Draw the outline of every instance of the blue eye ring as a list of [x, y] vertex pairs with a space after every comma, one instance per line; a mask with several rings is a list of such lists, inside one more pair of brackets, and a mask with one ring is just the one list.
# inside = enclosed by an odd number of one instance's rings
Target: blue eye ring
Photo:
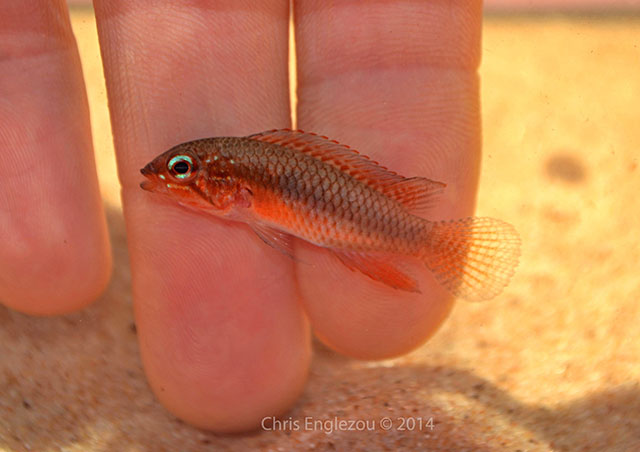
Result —
[[184, 180], [188, 179], [194, 175], [194, 162], [192, 157], [188, 155], [183, 154], [179, 154], [171, 158], [168, 162], [167, 167], [172, 176], [180, 180]]

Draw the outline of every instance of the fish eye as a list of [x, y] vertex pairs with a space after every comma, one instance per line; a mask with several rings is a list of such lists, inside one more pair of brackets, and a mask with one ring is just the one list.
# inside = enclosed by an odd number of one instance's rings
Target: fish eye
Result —
[[188, 163], [184, 161], [178, 161], [173, 167], [174, 172], [178, 174], [186, 174], [190, 169], [190, 167]]
[[193, 159], [188, 155], [177, 155], [170, 159], [167, 166], [170, 173], [175, 177], [182, 180], [187, 179], [194, 173], [194, 166]]

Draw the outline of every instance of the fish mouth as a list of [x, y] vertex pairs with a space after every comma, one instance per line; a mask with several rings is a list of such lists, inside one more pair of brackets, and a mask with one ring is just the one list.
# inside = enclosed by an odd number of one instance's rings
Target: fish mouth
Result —
[[142, 182], [141, 181], [140, 186], [141, 188], [146, 191], [155, 191], [156, 184], [155, 181], [150, 180], [146, 180]]
[[155, 179], [155, 175], [151, 167], [151, 163], [150, 163], [140, 170], [141, 174], [147, 178], [147, 179], [140, 183], [140, 187], [144, 190], [149, 191], [154, 191], [156, 187], [157, 183]]

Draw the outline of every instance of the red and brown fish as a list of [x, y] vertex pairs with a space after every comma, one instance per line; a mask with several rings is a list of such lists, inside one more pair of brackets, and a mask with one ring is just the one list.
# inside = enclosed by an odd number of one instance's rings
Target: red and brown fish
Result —
[[490, 218], [468, 218], [452, 221], [433, 221], [420, 216], [446, 185], [421, 177], [405, 178], [385, 168], [349, 147], [319, 135], [285, 129], [273, 130], [244, 137], [222, 137], [201, 139], [180, 144], [160, 155], [140, 170], [147, 179], [140, 186], [146, 190], [165, 194], [180, 204], [231, 220], [247, 223], [264, 242], [293, 257], [292, 238], [296, 237], [332, 251], [346, 266], [396, 289], [419, 292], [417, 282], [394, 263], [396, 257], [403, 256], [420, 259], [442, 285], [455, 295], [471, 300], [490, 299], [501, 292], [514, 272], [520, 252], [520, 240], [514, 228], [506, 222]]

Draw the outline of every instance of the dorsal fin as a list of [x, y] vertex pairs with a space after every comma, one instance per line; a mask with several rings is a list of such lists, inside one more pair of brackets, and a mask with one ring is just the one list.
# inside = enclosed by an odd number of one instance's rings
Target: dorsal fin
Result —
[[276, 129], [251, 135], [246, 138], [279, 145], [304, 153], [335, 167], [402, 204], [408, 210], [416, 212], [430, 206], [435, 196], [442, 192], [446, 184], [419, 177], [406, 178], [382, 166], [375, 161], [351, 148], [327, 137], [312, 133], [307, 133], [300, 130], [282, 129]]
[[446, 184], [421, 177], [411, 177], [390, 185], [384, 188], [384, 193], [404, 206], [410, 212], [416, 215], [423, 214], [428, 209], [434, 206], [435, 201], [440, 194], [444, 191]]
[[260, 141], [279, 145], [305, 153], [317, 159], [332, 165], [361, 181], [379, 189], [384, 186], [404, 180], [405, 178], [391, 171], [353, 149], [327, 137], [312, 133], [306, 133], [300, 130], [282, 129], [277, 129], [248, 136], [247, 138]]

